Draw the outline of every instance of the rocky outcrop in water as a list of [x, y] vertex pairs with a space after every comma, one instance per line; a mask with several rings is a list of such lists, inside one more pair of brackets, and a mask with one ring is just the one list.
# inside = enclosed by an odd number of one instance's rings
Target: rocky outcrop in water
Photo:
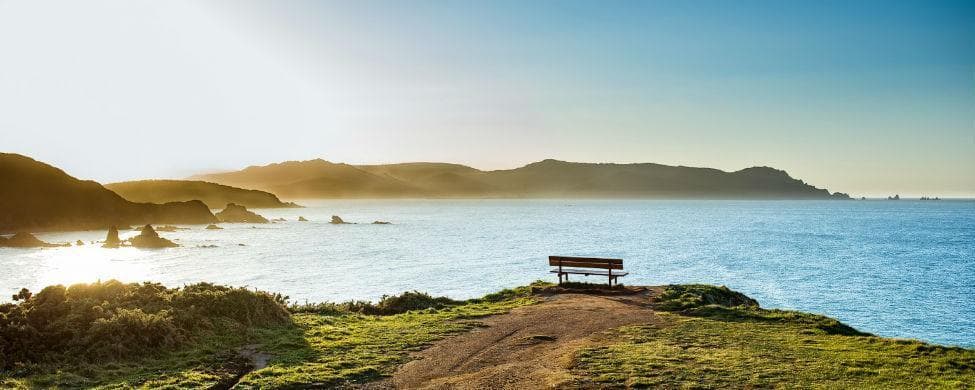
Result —
[[299, 216], [298, 219], [299, 222], [306, 222], [308, 221], [305, 217], [301, 216]]
[[331, 218], [330, 223], [333, 224], [348, 224], [342, 218], [336, 215], [333, 215]]
[[225, 209], [215, 214], [215, 215], [221, 222], [240, 223], [270, 223], [267, 219], [253, 212], [249, 211], [243, 206], [232, 203], [228, 203]]
[[16, 234], [9, 238], [0, 237], [0, 247], [27, 248], [55, 247], [70, 246], [70, 244], [55, 244], [42, 241], [38, 239], [30, 233], [21, 232]]
[[372, 222], [372, 224], [383, 225], [387, 225], [391, 224], [391, 222], [385, 221], [381, 221], [377, 220], [377, 221]]
[[210, 224], [204, 229], [211, 230], [222, 230], [223, 228], [214, 224]]
[[129, 240], [133, 247], [142, 248], [158, 248], [177, 247], [178, 245], [167, 239], [160, 237], [157, 232], [153, 229], [151, 225], [145, 225], [142, 229], [140, 235], [134, 237]]
[[121, 246], [122, 242], [119, 237], [119, 231], [115, 226], [111, 226], [108, 231], [105, 242], [103, 247], [108, 248], [117, 248]]

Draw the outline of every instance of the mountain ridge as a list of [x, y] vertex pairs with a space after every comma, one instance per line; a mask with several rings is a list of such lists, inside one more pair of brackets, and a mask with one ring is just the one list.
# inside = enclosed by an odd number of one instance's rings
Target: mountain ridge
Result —
[[703, 167], [672, 166], [654, 163], [587, 163], [545, 159], [516, 168], [485, 171], [459, 164], [432, 162], [352, 165], [316, 159], [301, 161], [288, 161], [261, 166], [253, 165], [238, 171], [196, 175], [190, 178], [244, 188], [268, 191], [285, 198], [442, 198], [446, 197], [475, 198], [602, 197], [619, 198], [814, 199], [849, 199], [846, 194], [829, 192], [793, 178], [784, 170], [763, 166], [750, 167], [731, 172]]
[[105, 184], [104, 187], [133, 202], [152, 203], [164, 203], [178, 201], [201, 200], [211, 209], [220, 209], [231, 203], [239, 204], [249, 208], [288, 208], [301, 207], [293, 203], [282, 202], [273, 193], [257, 190], [240, 188], [202, 181], [158, 179], [148, 179]]

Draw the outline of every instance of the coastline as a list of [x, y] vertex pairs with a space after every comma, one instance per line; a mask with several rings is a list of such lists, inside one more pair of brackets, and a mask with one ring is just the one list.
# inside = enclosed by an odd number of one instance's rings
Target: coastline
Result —
[[[185, 342], [129, 356], [119, 355], [84, 361], [79, 355], [11, 365], [0, 376], [4, 387], [82, 387], [279, 388], [312, 387], [408, 388], [438, 384], [450, 388], [472, 388], [499, 383], [510, 388], [554, 386], [559, 388], [704, 385], [721, 387], [751, 384], [756, 386], [953, 387], [975, 382], [975, 350], [867, 335], [828, 317], [790, 311], [761, 309], [753, 300], [726, 288], [703, 285], [631, 286], [609, 291], [598, 285], [574, 284], [562, 289], [547, 283], [537, 283], [465, 301], [437, 298], [421, 293], [405, 293], [374, 303], [357, 302], [287, 305], [281, 295], [207, 285], [161, 290], [177, 304], [188, 292], [215, 291], [194, 297], [197, 307], [211, 307], [206, 319], [233, 318], [240, 325], [226, 324], [190, 332]], [[68, 287], [65, 294], [96, 294], [144, 287], [109, 282]], [[267, 314], [276, 304], [288, 311], [284, 322], [276, 316]], [[117, 332], [125, 334], [142, 322], [122, 322]], [[229, 299], [242, 303], [226, 307]], [[171, 315], [181, 315], [175, 305]]]

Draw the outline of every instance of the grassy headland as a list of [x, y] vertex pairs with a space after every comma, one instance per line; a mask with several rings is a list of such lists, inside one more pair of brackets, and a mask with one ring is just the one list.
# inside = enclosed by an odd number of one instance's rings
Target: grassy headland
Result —
[[[277, 388], [338, 387], [370, 382], [392, 375], [411, 355], [438, 340], [482, 326], [478, 318], [525, 306], [524, 310], [545, 307], [547, 298], [532, 292], [547, 287], [540, 284], [500, 292], [478, 299], [459, 301], [410, 292], [377, 301], [291, 305], [280, 295], [205, 284], [170, 289], [156, 284], [127, 284], [112, 282], [49, 287], [36, 294], [19, 293], [17, 303], [0, 306], [0, 387], [193, 388]], [[725, 288], [698, 285], [668, 286], [650, 300], [646, 315], [656, 318], [646, 324], [616, 328], [571, 352], [565, 368], [573, 378], [563, 386], [632, 387], [938, 387], [949, 388], [975, 384], [975, 350], [945, 347], [914, 341], [887, 339], [862, 333], [831, 318], [799, 312], [763, 309], [748, 297]]]
[[938, 346], [912, 340], [882, 338], [860, 332], [832, 318], [800, 312], [763, 309], [740, 293], [711, 286], [668, 286], [656, 305], [664, 321], [663, 326], [628, 326], [614, 331], [615, 342], [579, 351], [573, 369], [589, 383], [601, 387], [632, 388], [765, 388], [780, 387], [819, 388], [959, 388], [975, 386], [975, 350]]

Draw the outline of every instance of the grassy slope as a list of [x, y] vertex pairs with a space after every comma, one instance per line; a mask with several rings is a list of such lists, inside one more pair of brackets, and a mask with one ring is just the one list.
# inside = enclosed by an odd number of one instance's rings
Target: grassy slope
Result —
[[207, 388], [220, 384], [233, 383], [243, 362], [233, 351], [238, 346], [250, 343], [261, 344], [261, 350], [274, 355], [266, 368], [248, 373], [240, 381], [239, 388], [299, 388], [311, 385], [333, 387], [344, 383], [372, 381], [392, 372], [408, 359], [408, 354], [448, 335], [472, 329], [478, 325], [473, 318], [506, 312], [512, 308], [533, 303], [533, 299], [527, 296], [528, 288], [518, 288], [439, 310], [430, 309], [386, 316], [343, 313], [318, 314], [304, 313], [292, 315], [292, 325], [224, 332], [220, 337], [210, 338], [191, 347], [174, 352], [120, 363], [84, 364], [35, 368], [32, 375], [26, 376], [0, 374], [0, 388], [161, 388], [168, 389]]
[[529, 297], [498, 302], [470, 303], [449, 309], [414, 312], [389, 316], [354, 315], [328, 316], [313, 314], [301, 314], [294, 316], [300, 332], [272, 332], [267, 339], [273, 341], [266, 344], [264, 348], [276, 356], [268, 367], [248, 374], [241, 381], [242, 387], [276, 388], [310, 384], [332, 386], [348, 382], [363, 382], [378, 379], [393, 372], [397, 366], [407, 361], [410, 352], [419, 350], [430, 343], [451, 334], [469, 330], [478, 325], [474, 318], [506, 312], [512, 308], [532, 303]]
[[[608, 344], [577, 351], [572, 369], [584, 384], [606, 387], [709, 388], [778, 387], [871, 388], [965, 387], [975, 385], [975, 351], [866, 335], [826, 317], [795, 312], [761, 309], [730, 290], [704, 286], [678, 286], [665, 293], [657, 309], [665, 324], [660, 326], [636, 326], [620, 328]], [[477, 327], [476, 317], [504, 312], [533, 302], [524, 287], [438, 310], [429, 309], [384, 316], [333, 312], [327, 307], [317, 309], [326, 314], [302, 313], [292, 315], [293, 325], [245, 330], [210, 339], [184, 350], [122, 363], [65, 366], [56, 371], [24, 377], [0, 377], [0, 387], [202, 388], [234, 382], [241, 363], [233, 348], [248, 343], [262, 344], [261, 350], [275, 355], [266, 368], [248, 373], [239, 381], [240, 388], [300, 388], [309, 386], [332, 387], [375, 380], [389, 374], [409, 359], [409, 352], [421, 349], [433, 341]]]
[[672, 313], [660, 313], [666, 324], [662, 326], [634, 326], [622, 328], [616, 331], [617, 343], [578, 351], [574, 365], [574, 372], [596, 386], [627, 388], [767, 388], [771, 387], [830, 388], [959, 388], [975, 386], [975, 350], [936, 346], [916, 341], [883, 338], [861, 333], [830, 318], [797, 312], [761, 309], [756, 306], [728, 306], [708, 305], [692, 293], [663, 300], [661, 306], [679, 311]]

